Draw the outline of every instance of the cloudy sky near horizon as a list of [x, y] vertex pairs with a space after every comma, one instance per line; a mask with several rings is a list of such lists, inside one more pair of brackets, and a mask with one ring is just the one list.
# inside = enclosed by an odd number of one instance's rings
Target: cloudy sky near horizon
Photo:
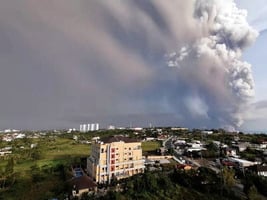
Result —
[[[193, 1], [173, 0], [168, 3], [160, 1], [120, 1], [116, 4], [112, 1], [60, 0], [54, 1], [19, 0], [0, 2], [0, 128], [32, 129], [65, 128], [77, 127], [81, 123], [99, 122], [102, 127], [111, 124], [119, 126], [146, 126], [150, 123], [157, 125], [172, 125], [204, 128], [213, 127], [230, 127], [247, 130], [266, 130], [267, 109], [266, 54], [265, 48], [267, 41], [267, 11], [266, 0], [256, 0], [252, 2], [244, 0], [236, 0], [237, 9], [231, 0], [200, 0], [197, 4]], [[244, 8], [248, 11], [248, 25], [245, 20], [245, 15], [237, 8]]]

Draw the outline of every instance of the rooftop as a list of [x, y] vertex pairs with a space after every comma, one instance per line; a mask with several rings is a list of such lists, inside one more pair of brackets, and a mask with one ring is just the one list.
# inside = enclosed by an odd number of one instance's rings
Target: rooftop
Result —
[[104, 142], [102, 143], [107, 143], [118, 142], [122, 141], [126, 143], [140, 142], [140, 141], [136, 139], [123, 136], [119, 135], [115, 135], [117, 136], [111, 136], [100, 139], [100, 141]]
[[70, 183], [75, 187], [75, 189], [81, 190], [82, 189], [93, 188], [97, 186], [91, 178], [86, 175], [81, 175], [83, 176], [76, 177], [72, 179]]

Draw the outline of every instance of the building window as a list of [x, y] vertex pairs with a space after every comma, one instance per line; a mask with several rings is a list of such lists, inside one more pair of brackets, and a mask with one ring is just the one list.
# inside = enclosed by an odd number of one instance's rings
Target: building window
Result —
[[111, 151], [113, 154], [115, 152], [115, 148], [112, 148]]
[[104, 148], [101, 148], [101, 153], [104, 153]]
[[115, 158], [115, 155], [113, 154], [112, 153], [111, 158]]
[[111, 164], [115, 164], [115, 160], [111, 160]]
[[132, 156], [131, 158], [130, 156], [129, 160], [133, 160]]

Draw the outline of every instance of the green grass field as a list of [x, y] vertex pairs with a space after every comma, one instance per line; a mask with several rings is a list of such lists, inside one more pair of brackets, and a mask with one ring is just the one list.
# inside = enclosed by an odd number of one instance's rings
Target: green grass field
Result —
[[[40, 153], [40, 158], [34, 160], [26, 156], [22, 157], [20, 151], [17, 151], [15, 158], [15, 162], [14, 169], [15, 172], [24, 172], [30, 170], [33, 165], [37, 165], [38, 167], [49, 166], [54, 166], [58, 164], [63, 164], [70, 163], [74, 160], [83, 157], [89, 157], [91, 149], [91, 144], [83, 144], [77, 143], [71, 139], [61, 138], [57, 138], [51, 141], [45, 141], [38, 139], [35, 140], [34, 143], [38, 143], [37, 148]], [[8, 160], [1, 160], [0, 164], [0, 168], [4, 169], [4, 168]], [[28, 149], [29, 152], [36, 149]]]
[[142, 148], [143, 152], [152, 151], [157, 149], [160, 148], [161, 145], [160, 142], [156, 141], [149, 141], [145, 142], [142, 142]]
[[[20, 141], [19, 145], [12, 145], [14, 146], [12, 157], [14, 160], [14, 174], [10, 180], [15, 180], [12, 186], [12, 189], [6, 190], [0, 190], [0, 199], [5, 199], [9, 200], [18, 199], [51, 199], [56, 192], [58, 187], [63, 187], [65, 182], [61, 180], [59, 171], [55, 172], [54, 170], [59, 166], [63, 166], [67, 168], [74, 164], [80, 163], [80, 158], [90, 156], [91, 146], [90, 144], [82, 144], [75, 141], [71, 138], [58, 137], [52, 138], [43, 138], [33, 139], [26, 141]], [[10, 157], [2, 157], [0, 161], [0, 172], [4, 172], [7, 164]], [[30, 148], [30, 144], [37, 144], [36, 148]], [[33, 157], [32, 155], [37, 152], [38, 156]], [[21, 150], [20, 146], [26, 147]]]

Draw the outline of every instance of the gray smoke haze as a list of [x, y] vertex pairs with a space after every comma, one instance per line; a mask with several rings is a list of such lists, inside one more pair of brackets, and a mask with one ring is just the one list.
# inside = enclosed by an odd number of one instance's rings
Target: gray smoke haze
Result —
[[241, 60], [242, 51], [255, 40], [257, 33], [247, 24], [245, 11], [237, 9], [232, 0], [211, 0], [187, 1], [179, 0], [166, 2], [160, 1], [134, 1], [126, 0], [117, 2], [97, 0], [86, 1], [56, 0], [47, 2], [43, 1], [24, 0], [0, 2], [0, 90], [1, 94], [0, 109], [0, 128], [34, 128], [67, 127], [75, 126], [79, 123], [96, 121], [100, 123], [120, 123], [124, 125], [133, 120], [136, 125], [146, 125], [150, 122], [162, 125], [174, 124], [183, 126], [198, 127], [236, 126], [242, 123], [242, 109], [253, 95], [253, 82], [250, 65]]

